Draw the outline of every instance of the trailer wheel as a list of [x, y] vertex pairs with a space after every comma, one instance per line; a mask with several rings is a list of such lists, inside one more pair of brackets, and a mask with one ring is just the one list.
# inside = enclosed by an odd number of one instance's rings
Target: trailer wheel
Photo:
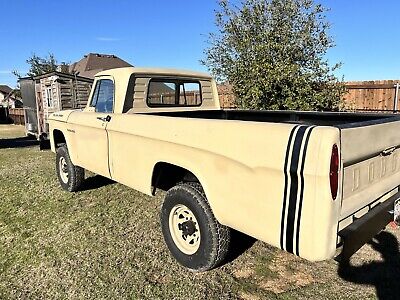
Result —
[[200, 183], [183, 183], [175, 186], [168, 191], [163, 203], [161, 213], [161, 225], [165, 241], [174, 258], [182, 265], [191, 270], [197, 272], [210, 270], [223, 262], [228, 252], [231, 234], [230, 229], [226, 226], [220, 224], [215, 218], [210, 207]]
[[66, 144], [57, 149], [56, 158], [56, 168], [57, 174], [61, 187], [65, 190], [70, 192], [74, 192], [78, 190], [82, 183], [84, 179], [84, 169], [78, 166], [73, 165], [70, 158], [68, 150]]

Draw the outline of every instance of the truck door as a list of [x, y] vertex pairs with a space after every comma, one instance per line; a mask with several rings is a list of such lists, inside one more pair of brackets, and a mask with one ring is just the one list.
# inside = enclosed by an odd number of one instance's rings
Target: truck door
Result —
[[73, 132], [77, 165], [98, 174], [105, 176], [110, 177], [108, 161], [108, 139], [106, 129], [108, 123], [112, 117], [114, 102], [114, 82], [112, 77], [104, 76], [97, 80], [95, 88], [90, 100], [90, 105], [82, 112], [71, 114], [68, 123], [72, 125], [68, 130]]

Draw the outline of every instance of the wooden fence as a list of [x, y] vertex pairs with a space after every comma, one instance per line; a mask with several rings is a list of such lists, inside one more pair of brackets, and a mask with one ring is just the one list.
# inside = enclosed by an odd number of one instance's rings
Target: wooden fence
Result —
[[10, 108], [8, 114], [9, 118], [12, 122], [13, 123], [19, 125], [23, 125], [25, 124], [24, 115], [24, 109], [22, 108]]
[[400, 107], [399, 102], [399, 96], [400, 80], [382, 80], [380, 81], [369, 81], [347, 82], [346, 84], [347, 92], [344, 97], [344, 100], [347, 108], [350, 109], [386, 111], [391, 110], [389, 111], [399, 110]]
[[232, 86], [228, 84], [219, 84], [221, 85], [217, 85], [217, 89], [219, 97], [220, 103], [221, 108], [225, 108], [226, 109], [231, 108], [235, 108], [235, 96], [232, 89]]
[[[343, 99], [346, 107], [349, 110], [362, 110], [385, 111], [396, 111], [400, 110], [400, 80], [382, 80], [378, 81], [368, 81], [346, 82], [346, 92]], [[232, 91], [232, 87], [228, 84], [222, 84], [217, 87], [220, 100], [220, 104], [222, 108], [235, 108], [235, 97]]]

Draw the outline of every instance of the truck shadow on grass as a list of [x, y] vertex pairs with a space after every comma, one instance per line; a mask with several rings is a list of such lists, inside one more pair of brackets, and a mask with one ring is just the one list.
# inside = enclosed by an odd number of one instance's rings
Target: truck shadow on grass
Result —
[[27, 136], [29, 137], [8, 138], [4, 139], [0, 139], [0, 149], [9, 148], [21, 148], [33, 146], [40, 144], [39, 143], [34, 137]]
[[376, 292], [378, 299], [399, 299], [400, 295], [400, 284], [399, 280], [400, 270], [400, 261], [399, 244], [396, 237], [392, 234], [388, 232], [382, 232], [369, 243], [373, 249], [377, 251], [381, 254], [383, 261], [374, 261], [358, 266], [352, 265], [349, 260], [340, 262], [339, 264], [338, 273], [340, 277], [347, 281], [358, 284], [372, 285], [375, 286]]
[[227, 257], [226, 258], [223, 263], [223, 264], [227, 264], [235, 260], [253, 246], [256, 241], [256, 239], [238, 231], [232, 229], [231, 236], [231, 241], [230, 246]]
[[90, 177], [89, 177], [84, 180], [79, 190], [82, 191], [86, 191], [100, 188], [111, 184], [115, 184], [116, 182], [108, 178], [104, 177], [100, 175], [95, 175]]

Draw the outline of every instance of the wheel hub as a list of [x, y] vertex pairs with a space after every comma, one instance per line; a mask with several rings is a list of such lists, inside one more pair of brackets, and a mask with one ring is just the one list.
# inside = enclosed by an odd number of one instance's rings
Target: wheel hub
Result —
[[200, 244], [201, 239], [200, 230], [197, 219], [191, 210], [187, 207], [181, 204], [177, 204], [179, 205], [174, 206], [170, 212], [169, 219], [169, 228], [171, 236], [175, 244], [179, 250], [186, 254], [191, 255], [195, 253], [198, 249]]
[[190, 236], [196, 232], [196, 225], [193, 221], [189, 220], [190, 221], [186, 221], [181, 224], [178, 224], [178, 229], [182, 231], [183, 235]]

